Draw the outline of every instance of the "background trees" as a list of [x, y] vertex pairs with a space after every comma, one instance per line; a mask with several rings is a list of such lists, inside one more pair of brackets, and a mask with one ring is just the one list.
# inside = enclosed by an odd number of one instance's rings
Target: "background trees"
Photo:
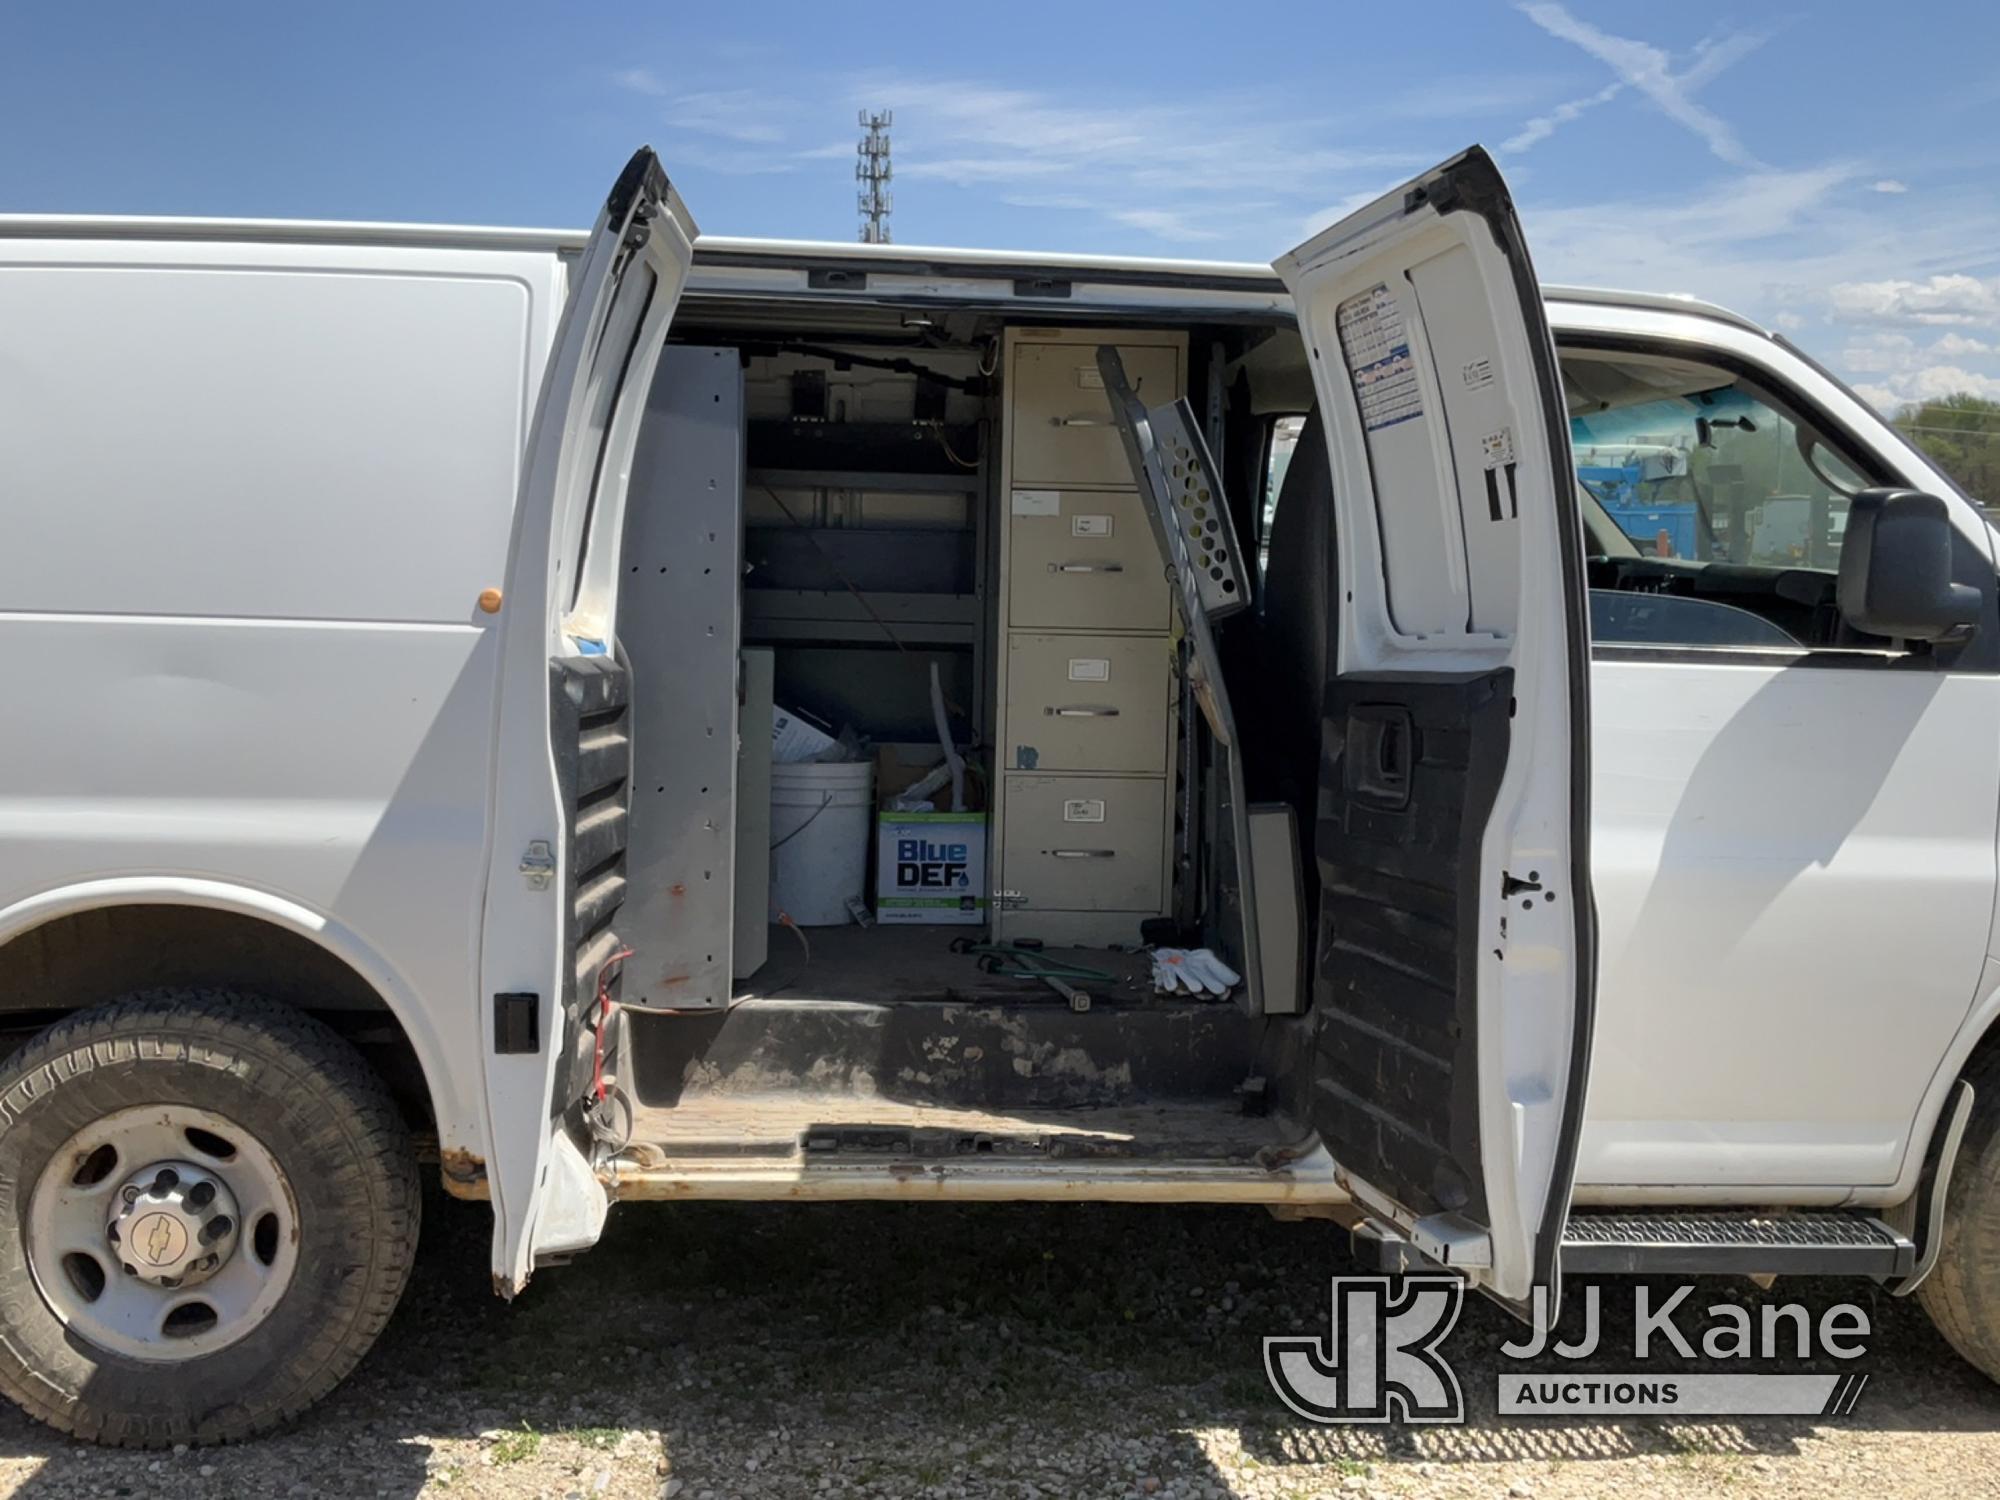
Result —
[[2000, 505], [2000, 402], [1967, 393], [1960, 393], [1908, 405], [1894, 419], [1894, 424], [1977, 501]]

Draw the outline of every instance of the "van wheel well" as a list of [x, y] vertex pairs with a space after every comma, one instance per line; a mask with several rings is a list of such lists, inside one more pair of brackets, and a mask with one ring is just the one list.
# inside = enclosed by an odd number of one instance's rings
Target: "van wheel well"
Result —
[[142, 990], [189, 988], [238, 990], [289, 1005], [318, 1018], [357, 1048], [390, 1090], [412, 1131], [428, 1132], [434, 1128], [427, 1085], [417, 1055], [398, 1019], [376, 989], [337, 956], [302, 935], [258, 918], [225, 910], [165, 904], [103, 907], [59, 917], [26, 931], [0, 947], [0, 1058], [11, 1054], [64, 1015]]

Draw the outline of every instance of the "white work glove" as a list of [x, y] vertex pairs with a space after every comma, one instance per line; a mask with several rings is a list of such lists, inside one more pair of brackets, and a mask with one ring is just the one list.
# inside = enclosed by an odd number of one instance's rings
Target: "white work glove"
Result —
[[1203, 948], [1192, 951], [1187, 957], [1185, 969], [1194, 975], [1211, 995], [1219, 997], [1225, 996], [1240, 982], [1241, 976], [1217, 957], [1211, 950]]
[[1240, 976], [1207, 949], [1188, 950], [1162, 947], [1152, 951], [1153, 986], [1161, 993], [1207, 994], [1216, 997], [1225, 997], [1240, 980]]

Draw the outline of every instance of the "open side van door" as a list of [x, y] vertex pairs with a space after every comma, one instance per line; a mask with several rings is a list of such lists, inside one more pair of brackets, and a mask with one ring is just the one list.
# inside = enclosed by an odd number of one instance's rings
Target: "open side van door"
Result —
[[1587, 598], [1562, 388], [1535, 276], [1507, 189], [1491, 158], [1475, 147], [1332, 226], [1275, 263], [1295, 298], [1331, 459], [1339, 560], [1313, 844], [1323, 884], [1314, 943], [1310, 1118], [1359, 1203], [1398, 1225], [1424, 1253], [1520, 1308], [1543, 1283], [1554, 1301], [1589, 1059], [1596, 963], [1588, 859]]
[[625, 499], [639, 424], [658, 357], [690, 267], [696, 228], [651, 149], [643, 149], [619, 176], [574, 271], [532, 425], [515, 516], [499, 629], [500, 679], [490, 848], [480, 958], [490, 1150], [486, 1169], [495, 1215], [493, 1263], [496, 1290], [509, 1297], [526, 1282], [536, 1257], [590, 1245], [600, 1230], [607, 1201], [588, 1161], [559, 1123], [590, 1091], [591, 1033], [603, 985], [615, 993], [631, 749], [626, 675], [613, 636]]

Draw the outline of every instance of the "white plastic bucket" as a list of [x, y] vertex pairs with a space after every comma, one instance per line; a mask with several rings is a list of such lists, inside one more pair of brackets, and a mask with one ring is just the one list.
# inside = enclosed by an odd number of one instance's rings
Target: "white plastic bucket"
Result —
[[846, 903], [864, 899], [870, 834], [873, 820], [873, 762], [777, 763], [771, 767], [771, 908], [774, 919], [781, 911], [801, 926], [843, 925], [852, 920]]

